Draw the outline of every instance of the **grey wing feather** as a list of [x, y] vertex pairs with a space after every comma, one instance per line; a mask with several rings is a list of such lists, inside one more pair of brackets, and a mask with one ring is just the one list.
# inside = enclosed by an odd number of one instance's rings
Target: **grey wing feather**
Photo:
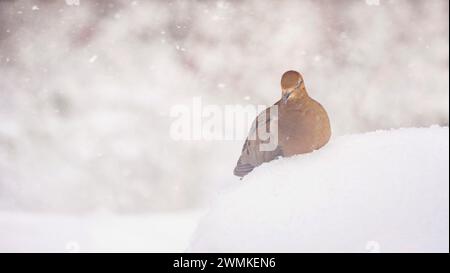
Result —
[[[234, 175], [242, 177], [246, 175], [252, 171], [256, 167], [260, 165], [265, 162], [273, 160], [283, 155], [282, 149], [279, 145], [272, 151], [261, 151], [260, 146], [261, 140], [257, 138], [251, 139], [247, 138], [243, 146], [242, 150], [241, 155], [234, 170]], [[269, 113], [270, 109], [265, 111], [258, 116], [253, 123], [252, 127], [250, 130], [249, 135], [256, 134], [256, 131], [262, 126], [268, 128], [271, 121]]]

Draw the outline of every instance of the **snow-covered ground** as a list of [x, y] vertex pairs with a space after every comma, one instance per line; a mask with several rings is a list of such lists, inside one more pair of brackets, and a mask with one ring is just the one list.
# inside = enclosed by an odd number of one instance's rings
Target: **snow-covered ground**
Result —
[[221, 193], [208, 212], [202, 210], [155, 214], [122, 214], [103, 212], [84, 214], [49, 214], [38, 212], [0, 212], [0, 251], [53, 251], [62, 252], [119, 251], [172, 252], [193, 251], [237, 251], [241, 252], [308, 251], [394, 252], [399, 251], [449, 251], [449, 127], [435, 127], [430, 128], [383, 131], [339, 137], [333, 140], [324, 148], [313, 153], [267, 163], [256, 169], [241, 182], [238, 178], [228, 181], [228, 188]]
[[0, 212], [0, 252], [91, 252], [95, 251], [108, 252], [180, 252], [185, 250], [198, 221], [201, 211], [187, 211], [178, 213], [121, 215], [101, 212], [84, 215], [72, 216], [53, 214], [5, 212]]
[[313, 153], [280, 160], [262, 165], [234, 187], [223, 194], [203, 219], [188, 251], [263, 252], [281, 251], [309, 252], [449, 252], [449, 127], [442, 128], [435, 126], [430, 128], [416, 129], [403, 129], [344, 136], [335, 139], [322, 149]]

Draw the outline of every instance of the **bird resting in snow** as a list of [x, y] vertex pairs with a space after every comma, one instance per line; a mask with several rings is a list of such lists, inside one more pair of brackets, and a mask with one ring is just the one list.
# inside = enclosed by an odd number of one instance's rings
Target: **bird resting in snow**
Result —
[[[234, 170], [235, 175], [241, 177], [245, 176], [255, 168], [265, 162], [271, 161], [279, 157], [287, 157], [311, 152], [322, 147], [329, 141], [331, 134], [330, 122], [327, 113], [321, 104], [310, 97], [307, 93], [302, 75], [296, 71], [287, 71], [282, 76], [281, 80], [282, 98], [272, 106], [260, 113], [253, 123], [249, 136], [246, 140], [242, 149], [241, 155]], [[277, 144], [275, 148], [269, 150], [261, 149], [267, 139], [261, 137], [260, 130], [266, 130], [270, 136], [277, 138]], [[277, 123], [277, 135], [270, 132], [272, 123]]]

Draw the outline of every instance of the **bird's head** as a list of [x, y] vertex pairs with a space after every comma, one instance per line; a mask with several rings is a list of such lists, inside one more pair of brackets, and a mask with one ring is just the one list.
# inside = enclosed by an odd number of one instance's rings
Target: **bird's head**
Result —
[[286, 72], [282, 75], [281, 81], [282, 95], [282, 100], [285, 104], [290, 98], [299, 98], [303, 96], [306, 92], [302, 76], [299, 72], [291, 70]]

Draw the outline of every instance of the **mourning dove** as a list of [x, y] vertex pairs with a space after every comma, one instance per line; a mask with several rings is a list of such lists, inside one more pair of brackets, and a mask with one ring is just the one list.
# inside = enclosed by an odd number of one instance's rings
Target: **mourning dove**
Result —
[[[245, 176], [255, 168], [265, 162], [273, 160], [279, 157], [287, 157], [299, 154], [308, 153], [320, 148], [326, 144], [329, 140], [331, 135], [331, 130], [328, 116], [322, 105], [310, 97], [307, 93], [302, 75], [296, 71], [287, 71], [282, 76], [281, 80], [282, 98], [272, 106], [263, 111], [255, 120], [242, 149], [241, 155], [234, 170], [234, 174], [241, 177]], [[261, 137], [261, 132], [265, 131], [269, 132], [270, 137], [277, 139], [277, 145], [271, 149], [262, 149], [263, 144], [267, 143], [267, 139]], [[278, 129], [277, 134], [272, 133], [271, 128]], [[277, 127], [272, 127], [273, 123], [277, 123]]]

